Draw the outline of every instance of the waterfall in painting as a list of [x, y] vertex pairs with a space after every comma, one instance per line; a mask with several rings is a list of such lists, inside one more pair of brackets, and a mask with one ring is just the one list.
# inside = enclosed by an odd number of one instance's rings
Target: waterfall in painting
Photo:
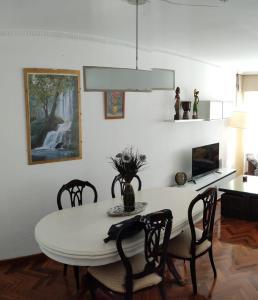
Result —
[[61, 148], [61, 147], [63, 143], [63, 139], [65, 135], [69, 130], [71, 126], [71, 122], [65, 122], [62, 124], [58, 124], [58, 129], [55, 131], [50, 131], [48, 132], [43, 144], [43, 146], [41, 147], [36, 148], [37, 150], [48, 149], [52, 149]]
[[56, 114], [57, 116], [62, 118], [64, 122], [68, 122], [72, 121], [73, 115], [72, 91], [69, 88], [68, 92], [63, 95], [59, 96], [62, 97], [62, 101], [59, 101], [56, 110]]
[[42, 146], [40, 147], [36, 147], [35, 150], [43, 150], [52, 149], [63, 148], [63, 145], [69, 146], [69, 138], [66, 138], [66, 136], [69, 136], [69, 132], [71, 127], [73, 114], [73, 110], [71, 98], [71, 90], [68, 90], [68, 92], [59, 96], [59, 99], [55, 113], [56, 116], [63, 120], [63, 123], [57, 124], [57, 128], [56, 130], [52, 130], [48, 132], [47, 133]]
[[69, 90], [66, 94], [59, 96], [60, 98], [57, 105], [56, 112], [56, 116], [61, 118], [61, 119], [65, 122], [57, 125], [57, 128], [54, 132], [53, 130], [48, 132], [43, 143], [42, 147], [37, 148], [40, 149], [49, 149], [62, 148], [63, 144], [69, 145], [69, 141], [66, 139], [65, 141], [65, 136], [69, 131], [71, 127], [73, 114], [73, 110], [71, 98], [71, 91]]

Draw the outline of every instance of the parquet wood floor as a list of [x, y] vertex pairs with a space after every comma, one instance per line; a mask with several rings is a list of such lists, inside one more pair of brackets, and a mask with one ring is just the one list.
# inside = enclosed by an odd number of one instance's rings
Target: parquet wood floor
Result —
[[[208, 256], [203, 256], [197, 260], [197, 271], [198, 295], [192, 297], [192, 288], [188, 263], [176, 262], [176, 266], [187, 282], [185, 286], [178, 286], [168, 274], [166, 282], [167, 294], [167, 300], [258, 300], [258, 222], [252, 222], [237, 220], [220, 218], [220, 212], [218, 207], [214, 237], [214, 258], [218, 273], [218, 277], [216, 281], [213, 280], [213, 273], [210, 266]], [[43, 255], [38, 256], [5, 262], [0, 262], [0, 300], [89, 300], [90, 298], [83, 288], [78, 294], [76, 291], [72, 268], [68, 268], [67, 278], [63, 276], [63, 265], [49, 259]], [[150, 290], [139, 294], [133, 299], [138, 300], [160, 300], [158, 289], [154, 288]], [[111, 297], [107, 297], [99, 293], [98, 300], [114, 299]], [[81, 269], [82, 274], [86, 269]]]

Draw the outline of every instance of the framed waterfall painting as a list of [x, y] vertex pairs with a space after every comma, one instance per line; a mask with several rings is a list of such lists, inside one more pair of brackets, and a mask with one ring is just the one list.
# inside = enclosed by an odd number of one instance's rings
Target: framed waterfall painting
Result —
[[81, 159], [82, 146], [81, 145], [81, 122], [80, 118], [81, 114], [80, 107], [80, 71], [74, 70], [48, 69], [24, 68], [24, 74], [26, 109], [27, 137], [28, 157], [29, 164], [36, 164], [68, 160]]
[[105, 119], [119, 119], [124, 118], [125, 97], [125, 92], [123, 91], [105, 91], [104, 94], [104, 99], [105, 115]]

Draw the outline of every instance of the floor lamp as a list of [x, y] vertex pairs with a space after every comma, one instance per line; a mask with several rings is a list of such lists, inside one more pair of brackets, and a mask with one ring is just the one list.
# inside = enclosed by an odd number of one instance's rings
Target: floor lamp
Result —
[[243, 111], [234, 111], [230, 120], [229, 126], [233, 128], [235, 128], [236, 132], [235, 151], [235, 162], [236, 174], [239, 175], [243, 175], [244, 173], [244, 165], [245, 145], [245, 132], [244, 132], [247, 127], [248, 121], [248, 117], [247, 112]]

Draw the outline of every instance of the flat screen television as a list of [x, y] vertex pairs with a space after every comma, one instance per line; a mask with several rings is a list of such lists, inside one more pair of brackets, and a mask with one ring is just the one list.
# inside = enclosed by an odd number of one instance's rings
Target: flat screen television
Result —
[[207, 174], [217, 170], [219, 169], [219, 143], [215, 143], [213, 144], [205, 145], [200, 147], [192, 148], [192, 176], [193, 178], [200, 177]]

